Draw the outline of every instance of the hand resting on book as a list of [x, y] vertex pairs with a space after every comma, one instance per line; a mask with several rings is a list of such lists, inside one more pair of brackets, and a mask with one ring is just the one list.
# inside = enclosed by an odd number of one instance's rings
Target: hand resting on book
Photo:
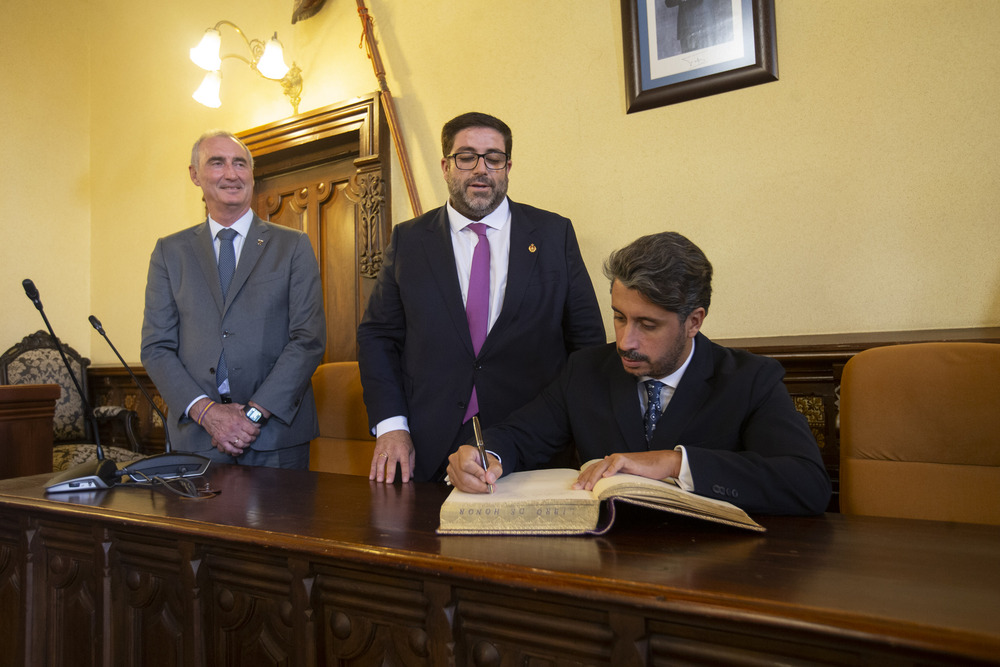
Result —
[[[595, 484], [602, 479], [620, 473], [627, 473], [652, 479], [676, 478], [680, 474], [681, 452], [674, 450], [659, 450], [645, 452], [612, 454], [592, 462], [583, 468], [573, 489], [593, 490]], [[464, 445], [449, 457], [448, 479], [456, 488], [468, 493], [487, 493], [489, 484], [494, 484], [503, 474], [502, 465], [496, 458], [488, 454], [489, 468], [485, 471], [481, 464], [478, 451], [475, 447]]]
[[611, 454], [585, 467], [581, 472], [577, 482], [573, 485], [574, 489], [592, 490], [597, 482], [604, 478], [620, 473], [627, 473], [652, 479], [676, 478], [680, 475], [682, 455], [680, 451], [672, 450], [653, 450], [653, 451]]

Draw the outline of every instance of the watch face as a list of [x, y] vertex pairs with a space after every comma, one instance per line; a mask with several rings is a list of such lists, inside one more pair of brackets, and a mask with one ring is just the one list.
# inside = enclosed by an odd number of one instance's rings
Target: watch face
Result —
[[254, 407], [249, 407], [246, 411], [246, 415], [251, 421], [256, 423], [260, 421], [262, 417], [262, 413]]

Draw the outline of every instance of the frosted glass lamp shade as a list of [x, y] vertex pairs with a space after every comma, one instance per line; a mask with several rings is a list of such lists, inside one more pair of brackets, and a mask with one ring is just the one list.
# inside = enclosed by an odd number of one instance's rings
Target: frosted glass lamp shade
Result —
[[283, 48], [276, 35], [267, 42], [263, 53], [257, 63], [257, 69], [265, 78], [276, 80], [280, 80], [287, 74], [289, 67], [285, 64], [283, 54]]
[[198, 102], [210, 108], [219, 108], [221, 105], [220, 95], [221, 79], [221, 73], [218, 71], [210, 71], [205, 76], [199, 88], [193, 93], [192, 97]]
[[215, 71], [221, 69], [221, 59], [220, 55], [221, 45], [221, 35], [219, 31], [214, 29], [207, 29], [200, 43], [189, 51], [190, 59], [197, 65], [203, 69], [209, 71]]

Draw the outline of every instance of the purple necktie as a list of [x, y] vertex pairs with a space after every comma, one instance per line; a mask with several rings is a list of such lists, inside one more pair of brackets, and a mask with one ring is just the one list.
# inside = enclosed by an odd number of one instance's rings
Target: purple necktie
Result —
[[[486, 233], [488, 227], [483, 223], [472, 223], [466, 226], [477, 234], [478, 242], [474, 250], [471, 267], [466, 306], [467, 318], [475, 355], [478, 355], [486, 338], [489, 322], [490, 290], [490, 248]], [[474, 385], [463, 422], [464, 424], [479, 412], [477, 393]]]

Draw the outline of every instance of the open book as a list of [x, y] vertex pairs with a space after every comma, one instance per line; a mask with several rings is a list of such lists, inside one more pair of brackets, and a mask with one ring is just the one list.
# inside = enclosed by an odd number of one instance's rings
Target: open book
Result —
[[[615, 503], [623, 502], [760, 532], [766, 531], [741, 509], [727, 502], [706, 498], [683, 490], [673, 483], [626, 474], [619, 474], [600, 480], [592, 491], [571, 489], [580, 471], [569, 469], [548, 469], [511, 473], [497, 481], [494, 494], [473, 494], [454, 489], [441, 506], [439, 534], [604, 534], [614, 522]], [[601, 503], [608, 502], [607, 520], [599, 527]]]

